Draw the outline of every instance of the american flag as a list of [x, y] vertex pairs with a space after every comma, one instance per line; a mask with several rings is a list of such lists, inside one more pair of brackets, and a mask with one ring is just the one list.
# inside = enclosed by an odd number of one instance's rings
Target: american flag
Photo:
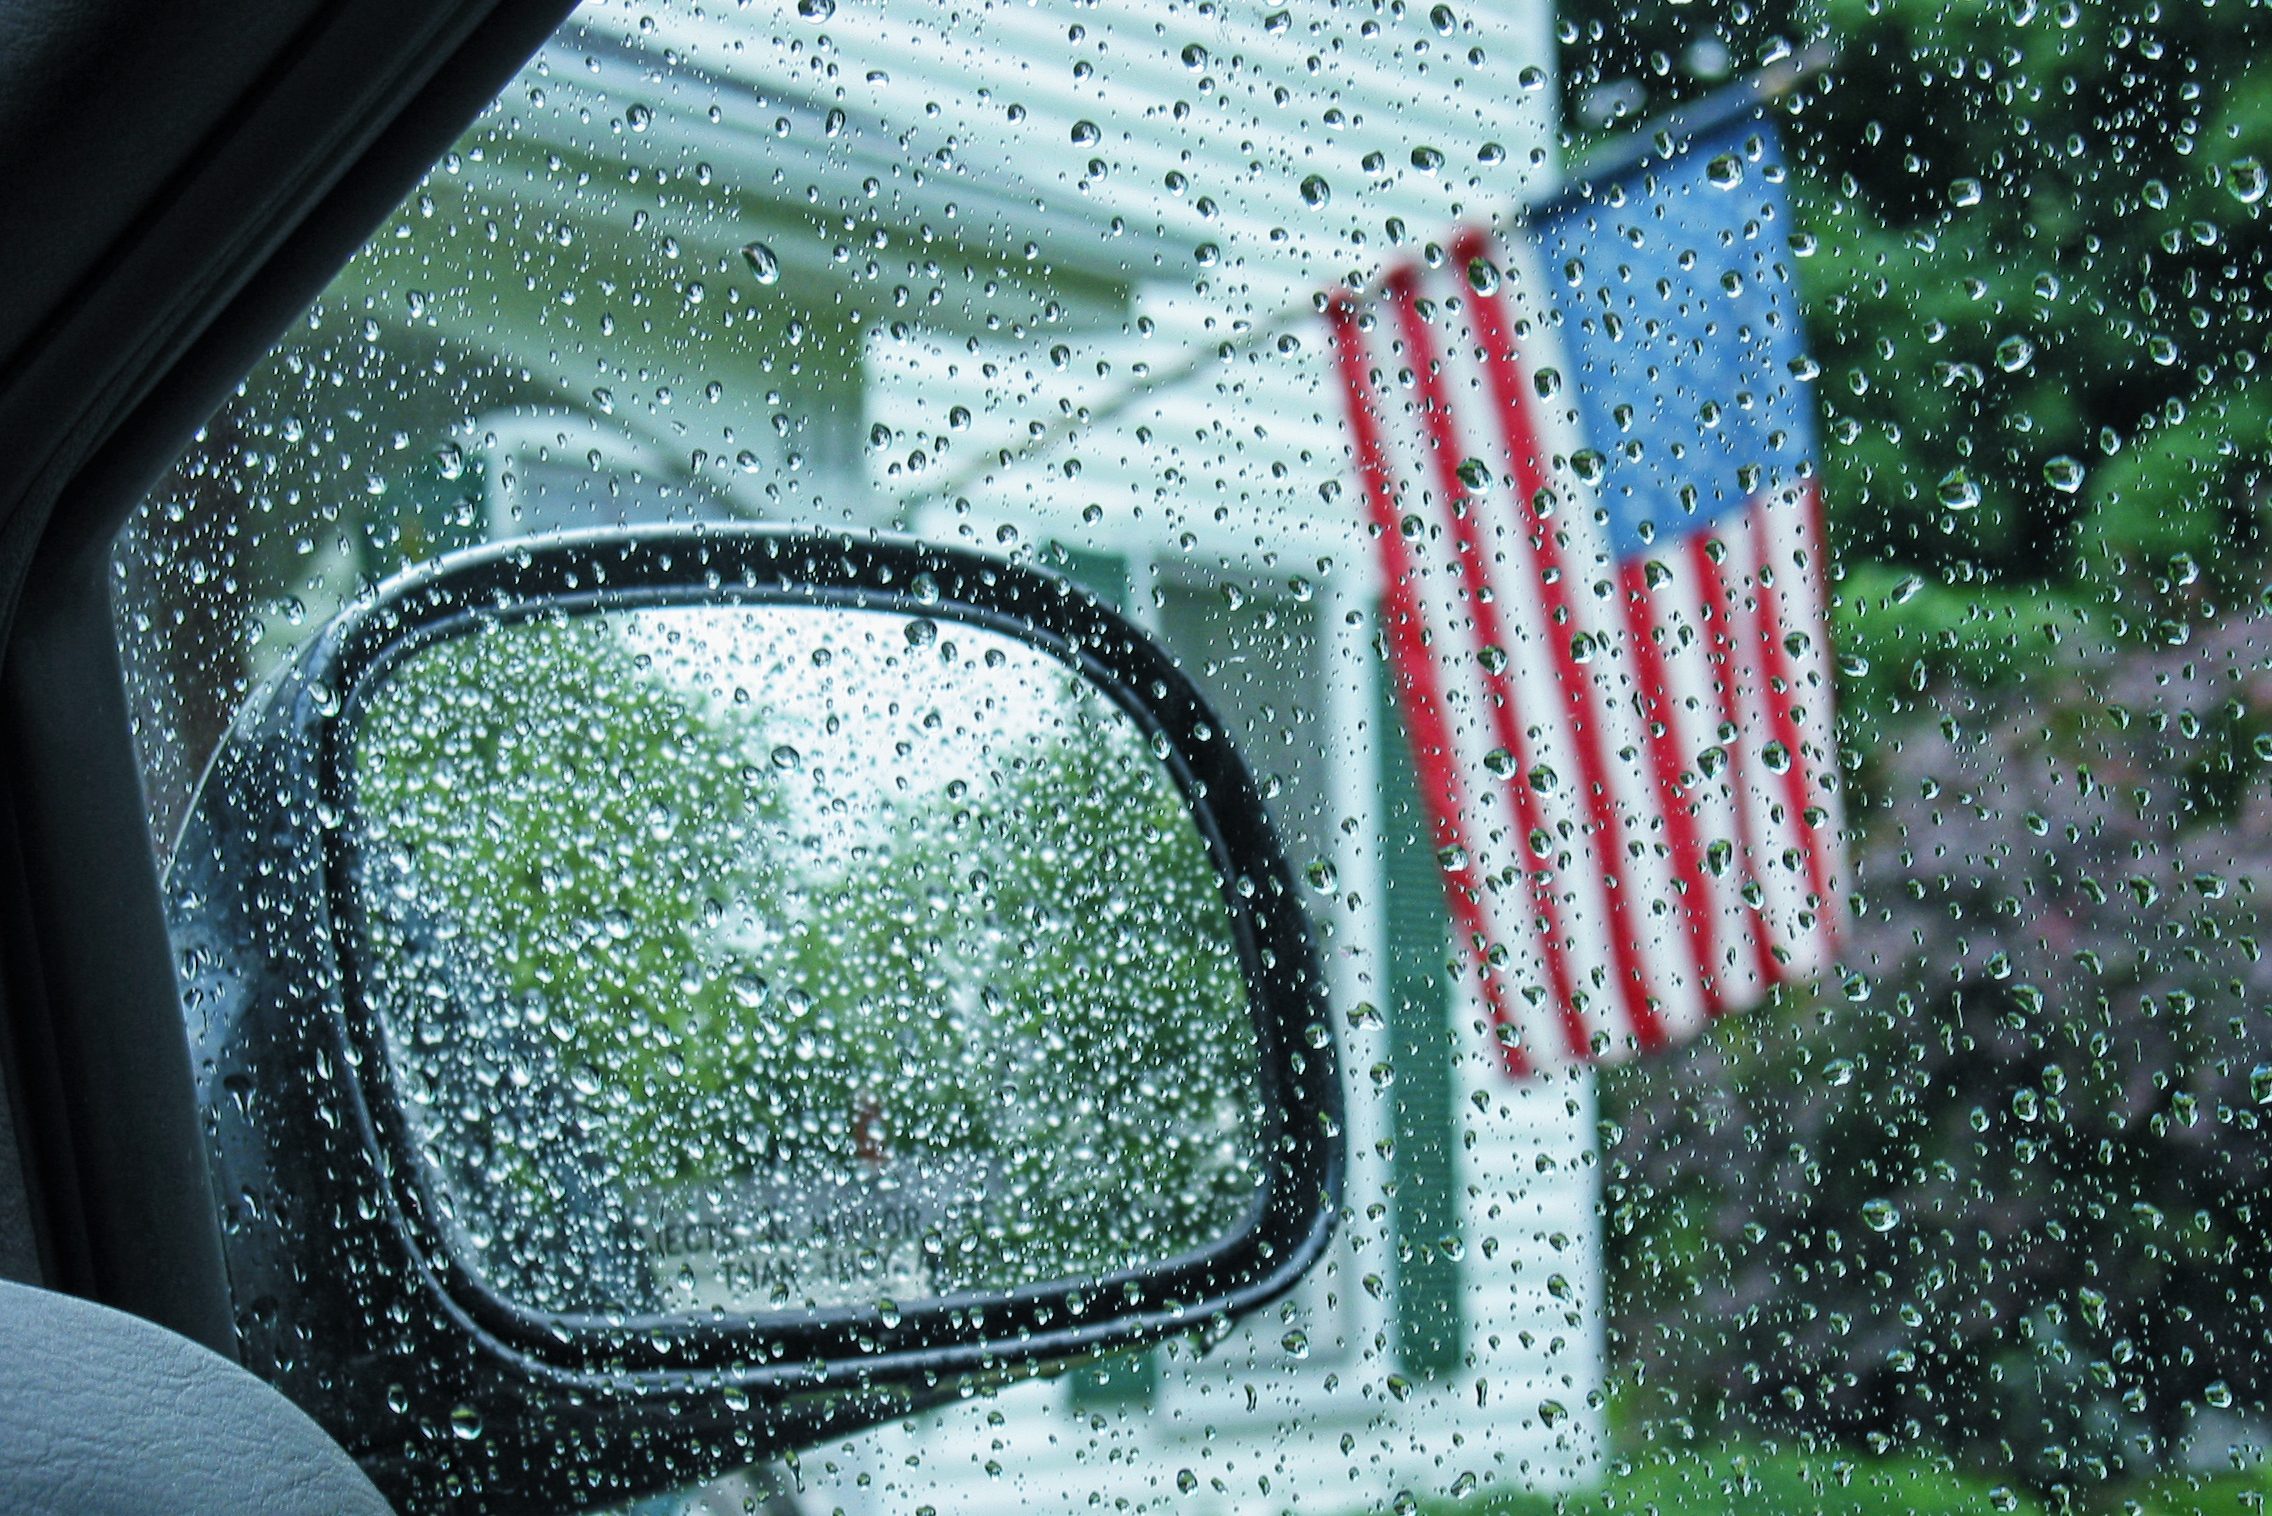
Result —
[[1370, 295], [1335, 294], [1327, 311], [1359, 484], [1382, 569], [1382, 629], [1461, 956], [1513, 1075], [1666, 1046], [1831, 964], [1841, 920], [1842, 827], [1809, 362], [1796, 312], [1782, 166], [1772, 129], [1755, 106], [1691, 132], [1684, 147], [1577, 185], [1501, 236], [1464, 228], [1436, 254], [1389, 270]]

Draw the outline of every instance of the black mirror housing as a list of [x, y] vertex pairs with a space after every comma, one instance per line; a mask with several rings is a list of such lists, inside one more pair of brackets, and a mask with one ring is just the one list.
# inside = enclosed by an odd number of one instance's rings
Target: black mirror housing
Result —
[[[1194, 687], [1145, 633], [1070, 583], [1002, 560], [895, 539], [809, 531], [685, 528], [510, 543], [452, 557], [387, 585], [340, 617], [251, 700], [212, 762], [166, 880], [244, 1360], [318, 1418], [399, 1502], [562, 1507], [684, 1484], [989, 1386], [1180, 1334], [1210, 1335], [1286, 1290], [1321, 1254], [1339, 1208], [1343, 1168], [1340, 1076], [1321, 967], [1296, 887], [1252, 779]], [[352, 881], [355, 798], [345, 780], [348, 722], [366, 682], [409, 648], [474, 623], [639, 606], [856, 606], [993, 631], [1047, 652], [1129, 715], [1176, 778], [1207, 852], [1236, 938], [1259, 1063], [1260, 1189], [1243, 1225], [1205, 1247], [1093, 1277], [960, 1294], [905, 1311], [839, 1310], [759, 1317], [529, 1312], [499, 1301], [453, 1241], [368, 1000], [370, 940], [356, 930]]]

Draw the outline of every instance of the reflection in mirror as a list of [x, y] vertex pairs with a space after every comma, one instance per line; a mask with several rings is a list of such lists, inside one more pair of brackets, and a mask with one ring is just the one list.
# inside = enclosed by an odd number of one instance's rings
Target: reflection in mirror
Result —
[[655, 607], [489, 624], [415, 649], [363, 686], [347, 751], [354, 818], [352, 891], [364, 931], [363, 989], [439, 1224], [456, 1254], [500, 1296], [538, 1313], [771, 1314], [844, 1307], [898, 1311], [962, 1293], [1097, 1277], [1202, 1251], [1245, 1230], [1262, 1190], [1259, 1061], [1233, 923], [1189, 804], [1147, 735], [1113, 700], [1051, 654], [984, 627], [856, 608]]

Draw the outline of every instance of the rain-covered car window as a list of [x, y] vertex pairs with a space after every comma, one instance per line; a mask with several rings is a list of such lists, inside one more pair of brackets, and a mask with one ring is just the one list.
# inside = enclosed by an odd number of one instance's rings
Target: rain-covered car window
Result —
[[[1329, 1256], [1293, 1294], [1247, 1321], [831, 1442], [683, 1499], [818, 1511], [1760, 1509], [2241, 1510], [2270, 1490], [2272, 988], [2257, 911], [2272, 870], [2272, 651], [2264, 330], [2272, 75], [2257, 7], [2206, 3], [1577, 0], [1532, 5], [670, 3], [581, 9], [440, 162], [220, 411], [117, 542], [114, 588], [154, 837], [169, 851], [207, 757], [247, 697], [362, 590], [453, 549], [584, 527], [746, 520], [911, 532], [1070, 575], [1164, 640], [1233, 729], [1308, 890], [1346, 1056], [1350, 1190]], [[585, 1091], [749, 1060], [694, 989], [653, 1008], [587, 994], [573, 1078]], [[1129, 1224], [1204, 1237], [1243, 1194], [1245, 1110], [1186, 1090], [1133, 1118], [1188, 1146], [1194, 1202]], [[548, 1300], [606, 1288], [549, 1258], [559, 1227], [497, 1225], [468, 1208], [498, 1275]], [[453, 740], [446, 679], [402, 686], [377, 748]], [[1113, 1256], [1097, 1239], [1052, 1239], [1047, 1211], [1089, 1203], [1043, 1183], [1019, 1280]], [[1161, 980], [1202, 1006], [1222, 947], [1198, 922]], [[787, 941], [825, 909], [800, 897], [711, 923]], [[471, 1073], [432, 1105], [467, 1131], [514, 1114]], [[758, 826], [771, 800], [724, 765], [707, 823]], [[535, 1136], [517, 1157], [461, 1151], [527, 1187], [566, 1162]], [[695, 1257], [672, 1284], [701, 1299], [760, 1284]], [[1156, 827], [1115, 855], [1156, 883], [1179, 867]], [[505, 911], [469, 909], [482, 952], [520, 953]], [[694, 1160], [625, 1139], [658, 1194]], [[542, 855], [553, 818], [531, 805], [499, 849]], [[825, 1267], [766, 1259], [781, 1289], [834, 1289]], [[808, 681], [808, 719], [881, 723]], [[752, 990], [745, 1020], [798, 1040]]]

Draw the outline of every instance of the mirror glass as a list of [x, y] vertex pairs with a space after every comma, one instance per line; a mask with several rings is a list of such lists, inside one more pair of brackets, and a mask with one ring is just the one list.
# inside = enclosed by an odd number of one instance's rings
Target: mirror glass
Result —
[[1096, 1277], [1189, 1255], [1246, 1230], [1263, 1187], [1259, 1056], [1232, 918], [1189, 802], [1146, 731], [1056, 655], [982, 626], [866, 608], [652, 607], [489, 623], [415, 648], [364, 682], [345, 751], [359, 979], [443, 1235], [498, 1295], [540, 1313], [776, 1314], [857, 1307], [892, 1313], [961, 1294]]

